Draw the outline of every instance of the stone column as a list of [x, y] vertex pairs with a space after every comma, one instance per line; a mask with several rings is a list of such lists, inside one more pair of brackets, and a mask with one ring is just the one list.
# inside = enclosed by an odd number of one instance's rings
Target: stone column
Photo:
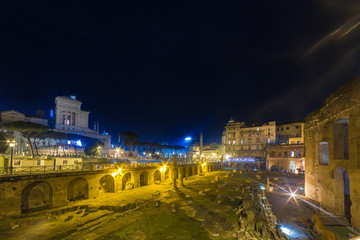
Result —
[[221, 163], [220, 170], [222, 171], [223, 170], [224, 162], [224, 157], [222, 154], [221, 159]]
[[178, 170], [177, 167], [177, 161], [176, 157], [178, 156], [174, 155], [173, 156], [173, 170], [172, 168], [173, 172], [172, 180], [173, 182], [173, 188], [176, 189], [177, 189], [177, 183], [176, 183]]
[[183, 170], [181, 167], [179, 170], [179, 175], [180, 185], [183, 186], [184, 185], [183, 182], [183, 178], [184, 178], [183, 174]]

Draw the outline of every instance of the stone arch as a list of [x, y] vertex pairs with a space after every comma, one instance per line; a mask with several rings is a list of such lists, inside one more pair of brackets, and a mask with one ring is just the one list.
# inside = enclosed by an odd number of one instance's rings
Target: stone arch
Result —
[[140, 186], [145, 186], [149, 184], [149, 179], [148, 172], [146, 171], [142, 171], [140, 175]]
[[182, 171], [183, 169], [183, 178], [187, 177], [187, 172], [186, 167], [183, 167]]
[[192, 176], [193, 175], [192, 166], [189, 166], [188, 170], [189, 172], [188, 176]]
[[89, 197], [89, 189], [87, 180], [84, 179], [79, 177], [71, 180], [68, 185], [67, 194], [68, 192], [67, 199], [70, 201], [74, 201], [84, 199], [88, 199]]
[[52, 188], [50, 184], [46, 182], [42, 181], [39, 181], [31, 183], [24, 188], [21, 195], [21, 211], [22, 215], [24, 213], [37, 211], [50, 208], [52, 207]]
[[154, 173], [154, 183], [156, 183], [160, 181], [161, 183], [161, 172], [158, 170], [157, 169]]
[[126, 184], [129, 183], [128, 185], [133, 184], [133, 177], [131, 173], [129, 172], [128, 172], [124, 174], [122, 178], [122, 190], [126, 190], [127, 188], [126, 189]]
[[341, 167], [340, 167], [336, 169], [334, 177], [334, 197], [335, 209], [338, 213], [338, 214], [346, 217], [349, 221], [350, 223], [351, 217], [351, 205], [352, 205], [350, 197], [350, 184], [349, 177], [345, 169]]
[[106, 192], [104, 193], [111, 192], [115, 192], [115, 188], [114, 177], [113, 177], [110, 175], [105, 175], [100, 179], [99, 184], [99, 191], [102, 192]]

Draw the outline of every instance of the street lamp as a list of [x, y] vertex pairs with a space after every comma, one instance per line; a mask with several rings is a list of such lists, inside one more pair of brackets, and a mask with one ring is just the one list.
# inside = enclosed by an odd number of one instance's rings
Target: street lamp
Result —
[[11, 155], [10, 170], [10, 175], [13, 175], [13, 154], [14, 148], [16, 144], [15, 140], [9, 141], [11, 140], [6, 141], [8, 142], [11, 149]]

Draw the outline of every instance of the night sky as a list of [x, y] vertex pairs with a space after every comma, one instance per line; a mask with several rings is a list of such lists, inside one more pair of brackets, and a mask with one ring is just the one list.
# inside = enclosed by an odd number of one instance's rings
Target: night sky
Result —
[[115, 142], [120, 132], [130, 130], [138, 133], [143, 141], [166, 142], [170, 144], [180, 144], [183, 137], [204, 131], [205, 142], [220, 142], [222, 130], [231, 116], [238, 121], [275, 121], [282, 122], [300, 120], [320, 105], [324, 98], [348, 80], [359, 75], [360, 41], [360, 1], [341, 0], [245, 1], [116, 1], [30, 1], [2, 0], [0, 6], [0, 110], [16, 110], [33, 115], [37, 109], [44, 109], [47, 116], [56, 96], [68, 93], [75, 95], [83, 102], [83, 109], [91, 111], [90, 128], [94, 120], [99, 120], [101, 129], [110, 132]]

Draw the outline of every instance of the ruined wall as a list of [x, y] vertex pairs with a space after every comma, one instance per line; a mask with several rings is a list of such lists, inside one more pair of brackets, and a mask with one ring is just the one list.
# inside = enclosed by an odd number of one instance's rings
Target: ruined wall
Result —
[[[168, 167], [166, 171], [159, 171], [161, 166], [151, 166], [149, 167], [144, 167], [125, 169], [120, 174], [114, 175], [112, 174], [118, 170], [114, 169], [91, 171], [67, 172], [30, 175], [24, 175], [6, 176], [0, 177], [0, 216], [14, 216], [29, 212], [55, 207], [65, 206], [71, 201], [94, 198], [104, 192], [119, 192], [133, 188], [152, 184], [159, 179], [159, 173], [161, 182], [172, 176], [171, 175], [173, 166]], [[211, 163], [203, 167], [197, 164], [189, 165], [181, 165], [176, 168], [178, 168], [180, 181], [184, 178], [190, 175], [195, 175], [205, 171], [213, 171], [220, 169], [220, 165], [216, 163]]]
[[321, 107], [307, 116], [305, 126], [305, 153], [306, 157], [305, 166], [305, 192], [306, 196], [319, 202], [321, 206], [334, 212], [338, 215], [347, 217], [355, 228], [360, 229], [360, 193], [358, 189], [360, 185], [360, 78], [356, 78], [348, 82], [326, 99]]

